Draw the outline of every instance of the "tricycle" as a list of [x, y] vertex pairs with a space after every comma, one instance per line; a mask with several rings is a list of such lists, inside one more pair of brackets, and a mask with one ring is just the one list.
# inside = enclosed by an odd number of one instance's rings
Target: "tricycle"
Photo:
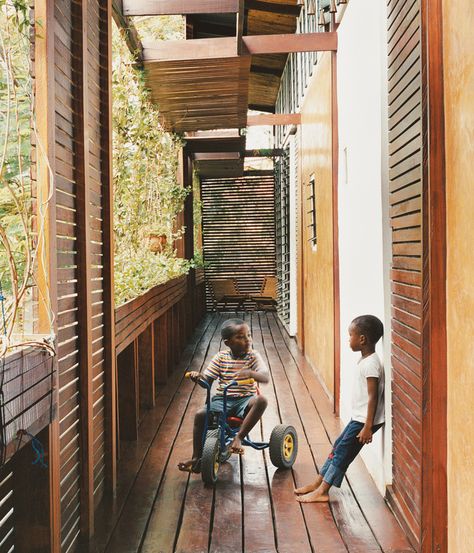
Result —
[[[241, 417], [227, 416], [227, 392], [230, 387], [240, 384], [253, 384], [253, 379], [239, 380], [234, 380], [225, 386], [223, 392], [223, 412], [211, 411], [211, 383], [204, 379], [200, 378], [196, 382], [206, 390], [206, 418], [202, 438], [203, 442], [201, 462], [201, 473], [204, 483], [213, 485], [217, 482], [219, 466], [229, 458], [231, 454], [229, 447], [238, 431], [243, 421]], [[270, 459], [273, 465], [278, 468], [287, 469], [292, 467], [296, 459], [298, 448], [298, 438], [294, 426], [281, 424], [273, 428], [268, 442], [257, 442], [252, 440], [247, 435], [242, 441], [242, 445], [251, 447], [257, 450], [269, 449]]]

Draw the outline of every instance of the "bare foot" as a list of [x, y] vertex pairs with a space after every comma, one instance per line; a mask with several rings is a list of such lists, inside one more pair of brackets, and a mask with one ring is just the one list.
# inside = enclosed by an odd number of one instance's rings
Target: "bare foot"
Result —
[[314, 491], [319, 487], [322, 482], [322, 476], [318, 475], [315, 481], [312, 483], [308, 485], [298, 488], [294, 489], [294, 493], [297, 495], [301, 495], [309, 493]]
[[178, 463], [178, 468], [180, 471], [192, 473], [199, 473], [200, 471], [200, 459], [191, 459], [186, 461]]
[[233, 453], [239, 454], [240, 455], [244, 453], [244, 450], [242, 446], [242, 442], [240, 438], [236, 435], [233, 440], [229, 447], [230, 451]]
[[301, 496], [296, 497], [296, 500], [302, 503], [323, 502], [321, 503], [328, 502], [329, 498], [328, 494], [322, 493], [320, 491], [316, 490], [312, 492]]

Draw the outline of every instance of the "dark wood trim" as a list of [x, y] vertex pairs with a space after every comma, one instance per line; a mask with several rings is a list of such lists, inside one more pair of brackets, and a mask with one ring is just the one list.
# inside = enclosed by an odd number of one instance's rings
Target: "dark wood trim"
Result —
[[76, 84], [76, 95], [78, 101], [75, 124], [76, 148], [75, 152], [76, 160], [77, 212], [78, 320], [79, 346], [79, 376], [81, 423], [79, 432], [81, 440], [81, 479], [80, 492], [81, 514], [81, 538], [86, 543], [94, 534], [94, 494], [93, 421], [93, 401], [92, 318], [90, 228], [90, 192], [89, 188], [90, 174], [88, 112], [89, 108], [88, 51], [88, 2], [83, 2], [78, 6], [73, 5], [79, 22], [75, 37], [78, 56], [73, 62], [77, 77]]
[[271, 149], [262, 149], [244, 150], [244, 157], [254, 158], [265, 157], [280, 157], [284, 155], [284, 150], [280, 148], [275, 148]]
[[241, 55], [243, 51], [243, 38], [245, 21], [246, 17], [245, 12], [245, 0], [239, 0], [239, 9], [236, 15], [236, 51], [237, 55]]
[[248, 107], [249, 110], [259, 111], [261, 112], [273, 114], [275, 113], [275, 105], [273, 104], [269, 105], [257, 104], [249, 104]]
[[245, 0], [245, 6], [247, 10], [253, 10], [274, 13], [282, 15], [290, 15], [296, 17], [300, 15], [302, 4], [297, 4], [268, 2], [259, 0]]
[[[35, 55], [35, 103], [43, 108], [36, 112], [36, 128], [49, 162], [38, 151], [37, 158], [37, 201], [38, 209], [44, 210], [43, 203], [50, 197], [44, 225], [44, 243], [38, 242], [38, 258], [37, 283], [40, 290], [42, 285], [46, 287], [45, 294], [39, 294], [38, 317], [38, 333], [48, 333], [52, 331], [57, 335], [57, 317], [58, 309], [57, 290], [56, 225], [56, 181], [50, 191], [51, 180], [50, 171], [55, 175], [55, 144], [56, 140], [55, 125], [55, 76], [54, 4], [53, 0], [35, 0], [34, 5], [36, 31], [34, 35], [43, 37], [34, 41]], [[49, 524], [51, 553], [59, 553], [61, 546], [60, 470], [59, 420], [57, 416], [51, 423], [48, 435], [49, 471]], [[54, 378], [53, 403], [56, 407], [59, 403], [58, 366], [57, 355], [53, 359]], [[50, 306], [46, 306], [41, 300], [42, 297], [48, 298], [49, 294]], [[54, 321], [50, 322], [49, 307], [54, 315]], [[44, 259], [47, 266], [41, 266]]]
[[338, 112], [337, 89], [337, 55], [334, 51], [331, 55], [331, 97], [332, 129], [332, 206], [333, 228], [333, 318], [334, 338], [333, 342], [334, 352], [333, 359], [334, 381], [334, 412], [338, 417], [340, 410], [340, 349], [341, 345], [340, 334], [340, 293], [339, 270], [339, 257], [338, 196], [339, 143], [338, 130]]
[[277, 77], [281, 77], [283, 71], [279, 68], [268, 67], [254, 64], [252, 64], [250, 68], [251, 73], [256, 73], [276, 76]]
[[146, 16], [169, 15], [214, 14], [237, 13], [239, 9], [239, 0], [121, 0], [122, 8], [122, 13], [126, 16]]
[[245, 47], [245, 53], [250, 55], [263, 54], [272, 54], [298, 52], [337, 51], [337, 33], [333, 32], [326, 32], [324, 33], [277, 34], [271, 35], [266, 35], [244, 36], [243, 40]]
[[102, 175], [103, 197], [103, 254], [104, 258], [103, 279], [104, 307], [104, 354], [106, 387], [105, 400], [106, 404], [105, 425], [106, 429], [105, 440], [106, 486], [108, 491], [113, 492], [116, 487], [117, 468], [116, 464], [117, 454], [116, 437], [117, 433], [116, 422], [117, 415], [115, 333], [114, 273], [114, 262], [113, 197], [112, 110], [112, 0], [106, 0], [107, 14], [101, 24], [105, 26], [101, 31], [106, 34], [107, 51], [105, 55], [107, 62], [107, 69], [102, 69], [102, 76], [101, 89], [106, 109], [102, 111]]
[[289, 114], [249, 115], [247, 117], [247, 127], [254, 126], [262, 126], [269, 125], [273, 126], [282, 125], [284, 126], [289, 125], [301, 125], [301, 113], [287, 113]]
[[423, 117], [423, 318], [423, 427], [422, 443], [423, 453], [422, 488], [422, 518], [421, 553], [446, 552], [448, 547], [447, 478], [447, 341], [446, 318], [446, 222], [444, 92], [443, 57], [442, 0], [421, 0], [422, 51]]

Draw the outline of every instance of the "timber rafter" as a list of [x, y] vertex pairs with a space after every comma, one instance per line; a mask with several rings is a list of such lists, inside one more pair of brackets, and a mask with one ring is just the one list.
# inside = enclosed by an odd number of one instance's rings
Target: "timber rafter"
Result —
[[[191, 49], [189, 42], [185, 40], [169, 41], [154, 41], [150, 40], [144, 41], [143, 60], [148, 63], [169, 61], [184, 62], [199, 60], [230, 58], [236, 56], [236, 37], [223, 37], [221, 38], [193, 39]], [[243, 46], [241, 55], [272, 54], [298, 52], [337, 51], [337, 33], [324, 33], [284, 34], [267, 35], [241, 36]]]

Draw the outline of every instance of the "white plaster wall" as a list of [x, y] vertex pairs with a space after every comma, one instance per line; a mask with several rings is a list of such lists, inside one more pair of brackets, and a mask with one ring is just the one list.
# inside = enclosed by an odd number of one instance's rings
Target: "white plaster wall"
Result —
[[[388, 277], [389, 241], [390, 235], [384, 222], [388, 221], [382, 201], [387, 172], [385, 148], [386, 89], [384, 69], [386, 54], [384, 3], [379, 0], [351, 0], [338, 31], [339, 38], [337, 66], [338, 81], [339, 135], [339, 244], [340, 266], [341, 340], [341, 416], [345, 422], [350, 419], [352, 380], [355, 365], [359, 355], [349, 350], [347, 328], [354, 317], [364, 314], [375, 314], [385, 323], [385, 336], [376, 349], [385, 362], [387, 387], [390, 381], [388, 351], [390, 342], [389, 313], [386, 297]], [[391, 434], [389, 427], [377, 433], [372, 444], [363, 448], [362, 456], [380, 491], [384, 493], [386, 484], [390, 482]], [[390, 389], [386, 393], [387, 420], [390, 421]]]

